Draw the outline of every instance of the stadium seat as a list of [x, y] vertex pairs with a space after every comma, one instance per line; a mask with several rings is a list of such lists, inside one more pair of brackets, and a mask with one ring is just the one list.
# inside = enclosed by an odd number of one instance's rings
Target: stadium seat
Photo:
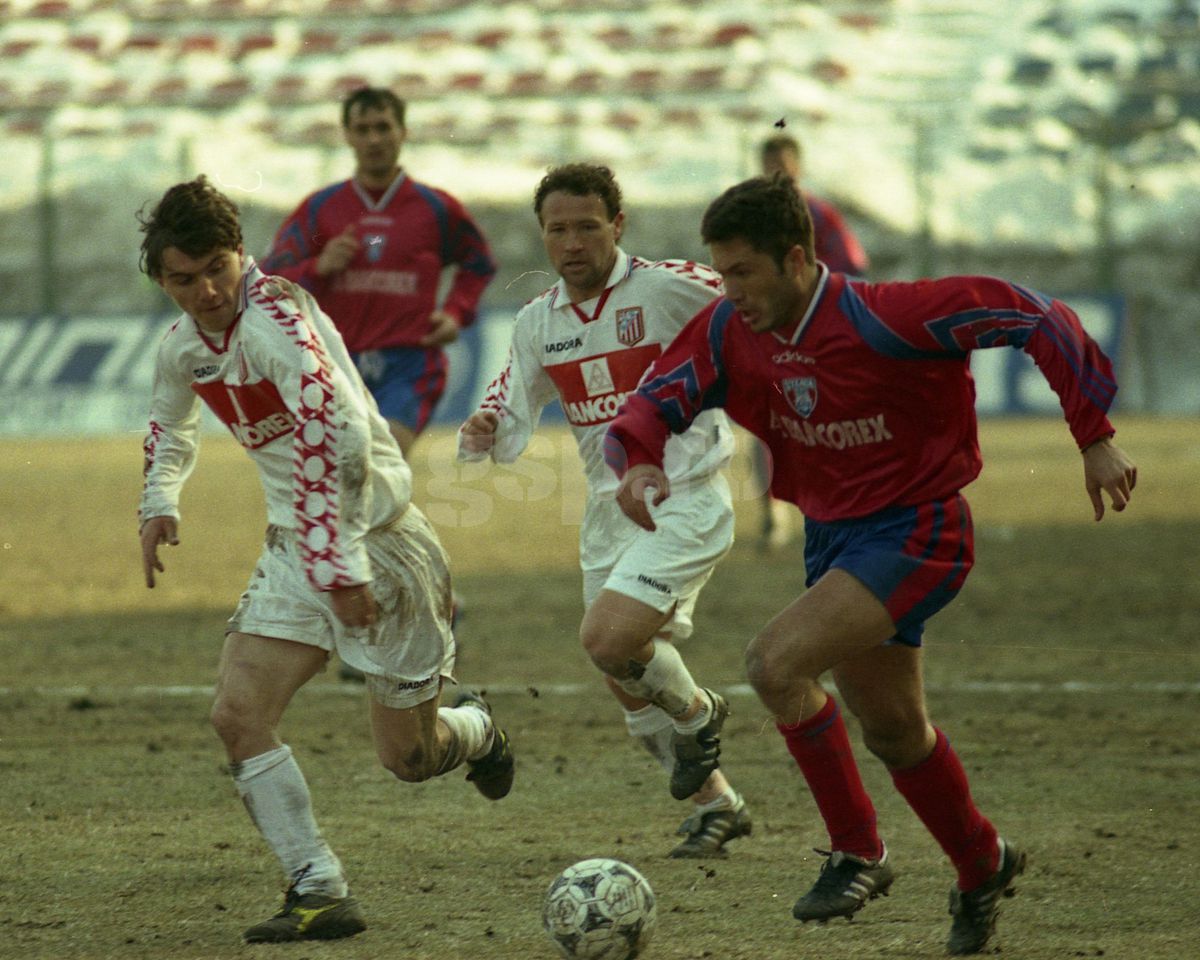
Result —
[[474, 46], [494, 51], [502, 46], [512, 38], [512, 31], [504, 28], [495, 28], [481, 31], [472, 38], [471, 42]]
[[67, 19], [76, 13], [75, 6], [68, 0], [38, 0], [24, 12], [24, 16], [34, 19]]
[[704, 92], [722, 89], [726, 71], [724, 67], [702, 67], [689, 70], [685, 79], [685, 89], [694, 92]]
[[834, 85], [845, 81], [851, 74], [850, 68], [843, 62], [827, 57], [822, 57], [813, 62], [809, 69], [813, 76], [825, 84]]
[[237, 42], [233, 55], [233, 60], [238, 61], [250, 54], [261, 51], [273, 49], [276, 45], [276, 39], [273, 33], [265, 32], [251, 32], [241, 36]]
[[253, 91], [252, 81], [247, 76], [236, 76], [217, 81], [200, 94], [200, 101], [202, 105], [212, 108], [226, 107], [239, 102]]
[[347, 97], [351, 93], [361, 88], [374, 85], [371, 78], [358, 74], [345, 74], [335, 77], [330, 86], [327, 95], [328, 99], [335, 102], [339, 102]]
[[130, 81], [117, 77], [106, 80], [86, 92], [82, 98], [84, 104], [92, 106], [122, 106], [130, 101]]
[[465, 72], [456, 74], [451, 77], [448, 86], [450, 90], [458, 92], [480, 92], [484, 88], [487, 77], [483, 72]]
[[265, 94], [267, 102], [276, 106], [282, 106], [295, 105], [308, 102], [308, 79], [302, 74], [285, 74], [274, 78]]
[[421, 99], [430, 96], [433, 90], [433, 86], [429, 78], [421, 74], [405, 71], [393, 75], [388, 85], [397, 95], [408, 100]]
[[9, 40], [0, 45], [0, 60], [6, 62], [20, 58], [40, 45], [40, 41], [30, 38], [18, 38], [20, 39]]
[[187, 34], [181, 37], [178, 42], [178, 52], [181, 56], [196, 55], [220, 55], [225, 52], [225, 39], [213, 32]]
[[1029, 86], [1039, 86], [1047, 82], [1054, 70], [1054, 63], [1046, 58], [1031, 56], [1024, 56], [1018, 58], [1013, 65], [1010, 78], [1013, 83]]
[[729, 46], [744, 38], [754, 38], [758, 37], [758, 31], [753, 25], [743, 22], [721, 24], [708, 39], [706, 45], [710, 47], [722, 47]]
[[96, 34], [75, 34], [68, 37], [66, 44], [67, 48], [93, 57], [98, 57], [105, 45], [103, 38]]
[[189, 99], [190, 87], [188, 81], [181, 77], [166, 77], [152, 84], [145, 97], [145, 102], [154, 106], [177, 106], [182, 105]]
[[566, 90], [573, 94], [591, 94], [603, 92], [608, 87], [608, 78], [602, 71], [595, 69], [585, 69], [577, 72], [566, 82]]
[[299, 48], [297, 52], [300, 56], [329, 55], [337, 53], [341, 46], [342, 38], [340, 33], [329, 30], [307, 29], [302, 34]]
[[54, 79], [41, 81], [24, 95], [24, 101], [27, 106], [43, 109], [50, 109], [61, 105], [67, 102], [71, 93], [71, 84], [66, 80]]
[[621, 84], [623, 89], [630, 93], [642, 96], [652, 96], [660, 90], [664, 83], [664, 74], [662, 70], [655, 68], [638, 68], [629, 73]]
[[524, 70], [513, 73], [507, 82], [506, 95], [515, 97], [538, 96], [548, 95], [548, 84], [546, 74], [541, 71]]

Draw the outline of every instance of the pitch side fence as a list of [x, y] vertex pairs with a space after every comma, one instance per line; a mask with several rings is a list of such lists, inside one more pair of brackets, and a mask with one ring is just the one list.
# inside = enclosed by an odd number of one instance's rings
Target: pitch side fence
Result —
[[[156, 344], [173, 316], [76, 316], [0, 317], [0, 436], [86, 436], [140, 433], [145, 429]], [[513, 310], [490, 309], [450, 347], [451, 374], [446, 393], [435, 417], [437, 423], [458, 424], [470, 413], [506, 359]], [[1059, 403], [1029, 358], [1018, 349], [978, 350], [971, 363], [977, 386], [979, 412], [983, 415], [1058, 414]], [[1085, 327], [1120, 369], [1125, 310], [1120, 298], [1092, 295], [1066, 294], [1062, 297], [1077, 310]], [[547, 420], [562, 419], [561, 411], [554, 405], [545, 412]], [[220, 429], [214, 419], [209, 419], [208, 427]]]

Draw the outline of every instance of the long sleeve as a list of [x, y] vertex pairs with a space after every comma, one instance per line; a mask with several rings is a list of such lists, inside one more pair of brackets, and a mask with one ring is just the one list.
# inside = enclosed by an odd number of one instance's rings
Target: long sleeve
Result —
[[480, 461], [490, 456], [497, 463], [513, 463], [526, 448], [538, 424], [543, 408], [557, 396], [556, 388], [538, 360], [536, 350], [518, 317], [505, 367], [489, 386], [476, 410], [496, 413], [498, 420], [495, 443], [489, 453], [475, 453], [464, 449], [462, 435], [459, 434], [458, 459], [466, 461]]
[[1076, 314], [1064, 302], [993, 277], [969, 276], [907, 284], [883, 284], [860, 288], [869, 292], [869, 304], [857, 298], [854, 286], [847, 286], [843, 304], [862, 336], [880, 352], [895, 357], [961, 357], [971, 350], [1002, 346], [1018, 347], [1031, 356], [1060, 400], [1070, 429], [1080, 448], [1115, 431], [1106, 415], [1118, 390], [1110, 361], [1084, 330]]
[[474, 322], [483, 292], [496, 274], [497, 267], [487, 243], [478, 225], [461, 205], [454, 201], [450, 208], [453, 216], [451, 232], [444, 255], [446, 264], [454, 264], [457, 268], [443, 304], [443, 309], [457, 318], [460, 326], [467, 326]]
[[270, 249], [260, 265], [264, 273], [282, 276], [299, 284], [309, 291], [319, 291], [323, 281], [316, 271], [317, 259], [323, 246], [317, 243], [318, 235], [314, 206], [310, 198], [304, 201], [282, 225], [275, 236]]
[[372, 578], [365, 542], [372, 520], [372, 492], [369, 480], [371, 434], [366, 397], [333, 363], [312, 320], [294, 307], [295, 301], [285, 297], [275, 300], [277, 325], [269, 329], [276, 344], [266, 353], [270, 378], [278, 387], [281, 397], [295, 419], [292, 441], [292, 503], [296, 534], [306, 575], [314, 588], [323, 591], [365, 583]]
[[726, 325], [734, 312], [732, 304], [720, 298], [692, 319], [646, 372], [636, 392], [627, 399], [621, 411], [609, 426], [604, 442], [605, 461], [620, 478], [631, 467], [644, 462], [662, 467], [665, 446], [669, 435], [684, 433], [703, 410], [724, 407], [728, 384], [723, 357]]
[[179, 520], [178, 504], [181, 491], [195, 464], [199, 440], [198, 429], [200, 402], [198, 397], [171, 367], [168, 349], [162, 344], [156, 361], [148, 431], [143, 443], [144, 461], [144, 483], [138, 513], [140, 523], [154, 517], [167, 516]]

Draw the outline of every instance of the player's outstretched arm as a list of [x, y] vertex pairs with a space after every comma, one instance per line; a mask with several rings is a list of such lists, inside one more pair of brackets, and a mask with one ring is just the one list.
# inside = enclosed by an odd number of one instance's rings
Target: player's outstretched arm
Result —
[[143, 523], [140, 530], [140, 538], [146, 587], [153, 589], [155, 585], [155, 571], [165, 572], [165, 568], [158, 556], [158, 548], [160, 544], [178, 545], [177, 522], [172, 516], [152, 517]]
[[1083, 452], [1085, 486], [1094, 508], [1094, 520], [1101, 521], [1105, 511], [1101, 491], [1106, 491], [1112, 502], [1113, 509], [1119, 512], [1125, 510], [1137, 481], [1137, 467], [1125, 453], [1107, 437], [1088, 446]]
[[494, 445], [496, 431], [498, 427], [499, 419], [495, 412], [488, 410], [481, 410], [471, 415], [460, 427], [461, 442], [463, 450], [473, 453], [489, 453]]
[[649, 531], [657, 530], [647, 503], [647, 495], [652, 487], [655, 492], [651, 503], [657, 507], [670, 496], [670, 483], [664, 471], [656, 465], [645, 463], [631, 467], [625, 474], [617, 491], [616, 497], [618, 504], [625, 515], [637, 525]]

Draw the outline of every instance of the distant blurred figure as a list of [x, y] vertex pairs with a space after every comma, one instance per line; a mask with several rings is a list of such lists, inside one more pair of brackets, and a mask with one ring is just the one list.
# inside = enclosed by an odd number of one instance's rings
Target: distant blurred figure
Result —
[[[766, 139], [760, 147], [760, 168], [763, 176], [770, 178], [781, 173], [793, 181], [806, 201], [813, 222], [816, 241], [816, 257], [832, 271], [862, 277], [866, 275], [870, 264], [865, 250], [836, 207], [829, 201], [816, 196], [803, 188], [803, 151], [798, 139], [786, 134], [779, 134]], [[791, 542], [795, 534], [795, 511], [792, 505], [771, 497], [769, 485], [773, 470], [765, 446], [755, 442], [753, 464], [759, 488], [763, 490], [760, 546], [767, 551], [777, 550]]]
[[[342, 104], [342, 127], [356, 161], [355, 176], [312, 193], [282, 225], [262, 265], [264, 272], [292, 279], [311, 292], [339, 329], [355, 363], [406, 457], [416, 438], [425, 427], [446, 386], [447, 364], [443, 346], [457, 339], [460, 329], [472, 323], [482, 294], [497, 270], [483, 233], [459, 201], [446, 192], [412, 180], [397, 162], [407, 134], [404, 101], [387, 89], [361, 88], [351, 93]], [[458, 268], [443, 302], [438, 304], [439, 281], [445, 267]]]
[[[332, 184], [308, 196], [281, 227], [262, 266], [265, 273], [285, 276], [310, 291], [338, 328], [361, 375], [406, 458], [445, 390], [448, 364], [443, 347], [457, 339], [460, 330], [474, 321], [480, 298], [497, 270], [483, 233], [459, 201], [446, 192], [412, 180], [397, 162], [407, 133], [404, 101], [387, 89], [365, 87], [352, 92], [341, 105], [344, 135], [356, 158], [354, 178]], [[456, 267], [454, 278], [440, 306], [437, 291], [445, 268]], [[360, 672], [344, 664], [339, 672], [345, 680], [362, 680]], [[454, 596], [456, 622], [461, 612], [461, 598]]]

